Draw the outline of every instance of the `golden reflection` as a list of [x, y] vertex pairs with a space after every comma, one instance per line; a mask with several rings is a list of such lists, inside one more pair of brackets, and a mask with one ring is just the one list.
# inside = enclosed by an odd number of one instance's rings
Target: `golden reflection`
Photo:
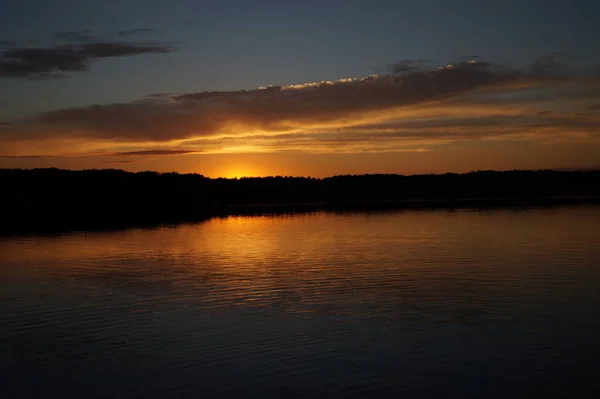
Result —
[[[335, 214], [326, 212], [275, 216], [214, 218], [200, 223], [150, 229], [134, 229], [116, 232], [80, 233], [58, 236], [0, 239], [0, 248], [4, 265], [0, 277], [50, 276], [94, 289], [104, 289], [107, 285], [120, 292], [134, 293], [160, 289], [160, 295], [176, 295], [180, 292], [197, 293], [198, 306], [256, 306], [306, 312], [322, 311], [317, 305], [326, 296], [328, 306], [343, 308], [347, 302], [376, 303], [382, 295], [401, 292], [403, 301], [410, 301], [416, 295], [435, 295], [439, 292], [464, 292], [464, 277], [490, 271], [501, 284], [527, 283], [526, 267], [511, 260], [532, 257], [532, 250], [541, 256], [565, 242], [592, 242], [597, 236], [598, 214], [595, 208], [533, 210], [527, 213], [502, 210], [485, 212], [467, 211], [411, 211], [387, 213]], [[563, 226], [580, 225], [576, 232]], [[408, 287], [406, 293], [397, 287]]]

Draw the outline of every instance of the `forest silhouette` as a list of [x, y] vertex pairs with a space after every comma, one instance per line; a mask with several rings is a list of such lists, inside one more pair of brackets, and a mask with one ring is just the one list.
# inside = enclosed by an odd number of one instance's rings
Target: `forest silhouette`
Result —
[[0, 229], [3, 233], [105, 228], [202, 220], [210, 217], [234, 214], [277, 213], [324, 209], [335, 210], [480, 207], [557, 205], [578, 202], [600, 202], [600, 170], [584, 171], [480, 171], [462, 174], [397, 175], [392, 174], [346, 175], [321, 178], [275, 176], [271, 177], [229, 179], [221, 178], [208, 178], [198, 174], [159, 173], [149, 171], [136, 173], [113, 169], [75, 171], [48, 168], [44, 169], [0, 169], [2, 223]]

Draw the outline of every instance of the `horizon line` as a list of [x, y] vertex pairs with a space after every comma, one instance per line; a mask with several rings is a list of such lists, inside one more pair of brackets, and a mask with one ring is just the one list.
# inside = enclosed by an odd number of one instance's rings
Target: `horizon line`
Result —
[[600, 167], [578, 168], [551, 168], [529, 169], [476, 169], [466, 172], [417, 173], [410, 174], [394, 173], [375, 173], [353, 174], [338, 174], [319, 177], [304, 175], [274, 175], [225, 177], [224, 176], [214, 177], [210, 177], [197, 172], [182, 173], [174, 171], [166, 172], [162, 172], [151, 170], [131, 171], [115, 168], [95, 168], [73, 169], [50, 167], [44, 168], [0, 168], [0, 171], [48, 171], [71, 172], [100, 172], [104, 171], [119, 172], [130, 174], [136, 174], [149, 173], [162, 175], [198, 176], [206, 179], [215, 180], [221, 179], [226, 180], [258, 179], [279, 178], [288, 178], [309, 179], [322, 180], [340, 177], [390, 176], [400, 176], [404, 177], [421, 176], [467, 175], [477, 173], [499, 173], [522, 172], [562, 172], [566, 173], [571, 172], [600, 172]]

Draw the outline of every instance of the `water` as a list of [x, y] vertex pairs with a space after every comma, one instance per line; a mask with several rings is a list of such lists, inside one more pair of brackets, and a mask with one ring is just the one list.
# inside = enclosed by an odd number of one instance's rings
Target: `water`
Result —
[[0, 386], [5, 398], [53, 397], [76, 398], [325, 397], [329, 398], [354, 397], [598, 397], [600, 390], [595, 381], [600, 371], [600, 207], [567, 207], [524, 210], [418, 211], [344, 214], [318, 213], [266, 217], [233, 217], [180, 226], [110, 232], [81, 232], [52, 236], [0, 237]]

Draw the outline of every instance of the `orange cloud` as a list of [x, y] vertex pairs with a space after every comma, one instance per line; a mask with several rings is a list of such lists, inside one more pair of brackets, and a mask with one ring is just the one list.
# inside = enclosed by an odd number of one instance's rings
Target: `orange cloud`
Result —
[[412, 64], [400, 67], [400, 73], [282, 86], [263, 87], [251, 90], [154, 95], [136, 102], [72, 108], [48, 112], [25, 120], [0, 124], [0, 141], [5, 155], [112, 155], [179, 155], [199, 152], [206, 153], [274, 152], [289, 151], [316, 152], [423, 152], [458, 141], [502, 139], [554, 142], [560, 138], [595, 141], [600, 131], [600, 117], [594, 106], [600, 98], [599, 82], [575, 77], [553, 76], [539, 64], [530, 71], [509, 70], [478, 61], [470, 61], [435, 69], [425, 70]]

